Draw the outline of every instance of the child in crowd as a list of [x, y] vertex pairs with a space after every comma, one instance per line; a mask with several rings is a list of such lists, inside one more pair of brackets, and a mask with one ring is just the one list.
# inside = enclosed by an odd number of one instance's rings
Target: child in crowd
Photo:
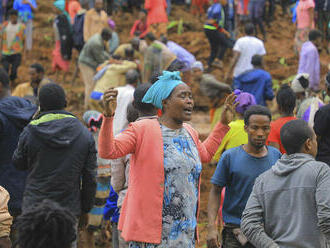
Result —
[[[89, 216], [87, 228], [82, 233], [82, 239], [83, 247], [90, 248], [94, 248], [95, 246], [94, 232], [101, 229], [101, 227], [103, 216], [103, 210], [105, 206], [106, 200], [109, 194], [110, 190], [110, 160], [102, 159], [98, 154], [97, 159], [97, 163], [98, 165], [96, 182], [97, 180], [97, 190], [95, 198], [95, 203], [93, 209], [89, 212]], [[101, 126], [102, 122], [102, 116], [100, 112], [95, 111], [91, 110], [84, 113], [83, 119], [86, 125], [94, 136], [96, 148], [98, 147], [98, 142], [99, 130]]]
[[70, 22], [70, 18], [69, 14], [65, 11], [65, 0], [58, 0], [54, 2], [54, 9], [57, 15], [54, 21], [53, 25], [55, 40], [55, 48], [53, 51], [52, 69], [56, 74], [56, 82], [57, 80], [59, 71], [64, 71], [63, 78], [63, 83], [69, 70], [71, 56], [72, 54], [73, 43], [72, 36], [72, 30]]
[[31, 207], [20, 215], [17, 219], [16, 225], [18, 233], [18, 238], [16, 245], [22, 248], [59, 248], [57, 247], [66, 248], [70, 248], [73, 242], [76, 240], [77, 234], [76, 218], [70, 211], [65, 208], [60, 207], [57, 203], [49, 200], [44, 200], [44, 201]]
[[147, 11], [143, 9], [142, 8], [139, 12], [139, 15], [138, 20], [135, 21], [132, 28], [130, 32], [130, 36], [132, 37], [137, 36], [140, 38], [144, 38], [145, 36], [149, 31], [147, 23]]
[[9, 21], [4, 23], [1, 30], [2, 46], [2, 57], [1, 62], [4, 68], [9, 75], [12, 87], [15, 85], [15, 81], [17, 77], [17, 70], [21, 63], [22, 57], [24, 53], [25, 35], [25, 25], [18, 22], [18, 12], [12, 8], [9, 12]]
[[119, 216], [119, 209], [117, 204], [118, 202], [118, 195], [114, 190], [112, 186], [110, 186], [110, 192], [109, 196], [106, 201], [103, 214], [104, 221], [109, 221], [111, 222], [112, 236], [111, 234], [112, 244], [112, 248], [119, 248], [119, 238], [117, 226], [118, 226]]

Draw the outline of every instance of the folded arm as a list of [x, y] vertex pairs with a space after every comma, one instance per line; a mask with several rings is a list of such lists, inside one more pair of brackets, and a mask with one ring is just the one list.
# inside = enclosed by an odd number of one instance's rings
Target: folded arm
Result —
[[264, 227], [263, 210], [256, 193], [256, 188], [259, 185], [256, 183], [250, 196], [245, 209], [242, 216], [241, 227], [244, 234], [251, 243], [256, 247], [279, 248], [279, 247], [266, 233]]
[[96, 191], [96, 174], [97, 162], [95, 144], [93, 138], [91, 137], [92, 142], [90, 143], [89, 148], [89, 154], [88, 154], [86, 162], [82, 172], [82, 178], [81, 199], [82, 212], [87, 213], [93, 208], [94, 202]]
[[27, 170], [28, 168], [28, 151], [27, 144], [28, 136], [26, 131], [24, 130], [21, 134], [19, 139], [18, 146], [15, 151], [13, 157], [13, 164], [17, 170]]
[[323, 165], [323, 166], [318, 174], [317, 178], [317, 182], [316, 193], [315, 198], [317, 206], [317, 210], [318, 224], [320, 231], [324, 234], [328, 241], [330, 241], [330, 170], [327, 165]]

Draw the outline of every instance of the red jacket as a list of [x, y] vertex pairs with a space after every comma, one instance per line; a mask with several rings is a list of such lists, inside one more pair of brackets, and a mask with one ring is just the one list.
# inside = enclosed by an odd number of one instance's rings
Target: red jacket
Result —
[[132, 28], [130, 32], [130, 36], [133, 37], [136, 31], [140, 32], [139, 38], [144, 38], [147, 33], [149, 32], [148, 26], [145, 22], [144, 24], [141, 20], [136, 20], [134, 23]]
[[[146, 119], [131, 123], [126, 130], [114, 138], [112, 128], [113, 118], [104, 118], [99, 136], [99, 156], [106, 159], [113, 159], [121, 157], [131, 153], [129, 187], [122, 208], [119, 223], [119, 230], [122, 230], [122, 237], [127, 241], [134, 241], [158, 244], [161, 242], [162, 224], [163, 195], [164, 191], [164, 156], [162, 135], [160, 125], [157, 119]], [[209, 162], [216, 151], [226, 133], [230, 128], [219, 123], [209, 137], [203, 143], [199, 140], [197, 131], [193, 129], [189, 124], [183, 124], [192, 137], [198, 149], [201, 160], [201, 162]]]

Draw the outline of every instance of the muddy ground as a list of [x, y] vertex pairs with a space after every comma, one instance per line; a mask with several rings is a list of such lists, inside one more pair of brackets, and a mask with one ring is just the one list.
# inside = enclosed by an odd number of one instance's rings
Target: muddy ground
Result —
[[[295, 25], [291, 22], [290, 18], [277, 15], [270, 28], [267, 28], [268, 34], [268, 39], [266, 45], [267, 54], [265, 57], [266, 68], [271, 74], [274, 80], [281, 81], [296, 73], [298, 65], [298, 58], [293, 51], [293, 39], [295, 32]], [[50, 78], [55, 79], [55, 74], [51, 72], [51, 58], [54, 45], [52, 23], [54, 17], [51, 0], [41, 0], [39, 10], [35, 17], [34, 26], [34, 41], [33, 52], [29, 57], [25, 57], [20, 68], [17, 83], [25, 82], [29, 80], [28, 73], [28, 66], [34, 62], [38, 62], [43, 64]], [[185, 8], [175, 6], [171, 14], [170, 20], [183, 20], [184, 24], [184, 31], [181, 35], [177, 33], [177, 27], [169, 31], [169, 39], [178, 43], [194, 54], [198, 60], [200, 60], [205, 64], [209, 54], [209, 45], [203, 31], [203, 21], [201, 18], [194, 16]], [[75, 65], [72, 61], [69, 76], [65, 82], [57, 81], [66, 88], [68, 99], [68, 109], [81, 118], [83, 106], [83, 94], [84, 88], [80, 76], [73, 85], [71, 80]], [[216, 168], [209, 165], [204, 165], [202, 185], [201, 188], [201, 209], [199, 222], [201, 243], [199, 247], [206, 247], [206, 234], [207, 212], [206, 213], [207, 202], [210, 185], [209, 180]], [[117, 26], [116, 30], [119, 34], [122, 43], [129, 40], [128, 33], [135, 19], [133, 15], [125, 13], [114, 17]], [[195, 112], [192, 125], [199, 130], [203, 138], [209, 133], [209, 121], [208, 112]], [[323, 51], [321, 55], [322, 67], [322, 75], [323, 79], [327, 70], [325, 64], [330, 62], [329, 56]], [[220, 70], [216, 70], [212, 72], [221, 80], [225, 72]], [[225, 59], [225, 69], [227, 69], [229, 60], [232, 55], [228, 52]], [[77, 53], [73, 55], [77, 58]]]

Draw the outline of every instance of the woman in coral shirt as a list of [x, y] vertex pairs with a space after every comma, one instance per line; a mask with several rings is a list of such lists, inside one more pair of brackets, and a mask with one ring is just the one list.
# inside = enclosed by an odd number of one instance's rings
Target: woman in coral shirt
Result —
[[154, 33], [157, 38], [158, 38], [163, 34], [165, 35], [167, 32], [167, 25], [168, 19], [166, 11], [167, 5], [166, 0], [146, 0], [145, 3], [145, 8], [148, 12], [147, 21], [147, 25], [150, 29], [150, 32]]
[[199, 140], [197, 131], [183, 122], [190, 121], [194, 104], [190, 87], [182, 82], [178, 72], [172, 72], [164, 71], [162, 76], [149, 88], [142, 101], [144, 103], [150, 103], [163, 110], [163, 115], [159, 118], [141, 120], [130, 124], [128, 128], [116, 137], [113, 136], [113, 117], [116, 106], [117, 90], [110, 89], [105, 92], [104, 97], [105, 108], [103, 121], [99, 137], [99, 154], [101, 158], [115, 159], [131, 153], [129, 185], [126, 197], [123, 204], [118, 227], [122, 232], [122, 237], [130, 243], [129, 247], [134, 248], [147, 247], [151, 248], [162, 247], [195, 247], [195, 240], [199, 238], [196, 234], [198, 215], [198, 209], [200, 190], [200, 177], [202, 169], [202, 162], [209, 162], [221, 141], [229, 129], [228, 123], [233, 119], [233, 104], [235, 97], [231, 94], [227, 99], [221, 120], [210, 135], [203, 143]]

